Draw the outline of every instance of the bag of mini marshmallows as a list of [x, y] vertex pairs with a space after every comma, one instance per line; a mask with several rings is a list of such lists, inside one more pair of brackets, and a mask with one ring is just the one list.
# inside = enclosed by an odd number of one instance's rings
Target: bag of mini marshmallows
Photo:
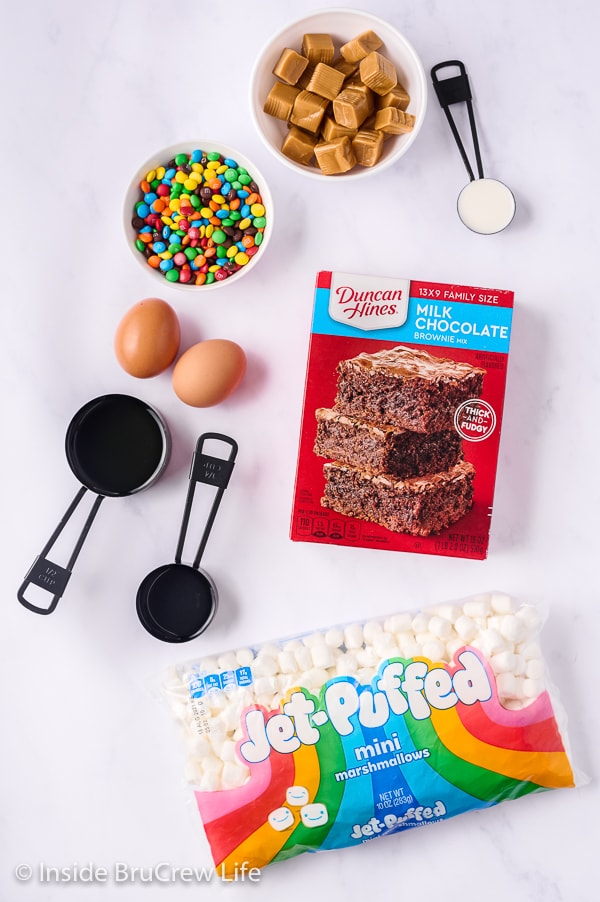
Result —
[[216, 866], [224, 877], [233, 875], [240, 861], [256, 868], [306, 852], [353, 846], [374, 838], [419, 827], [537, 791], [574, 786], [574, 776], [548, 688], [538, 638], [542, 619], [535, 605], [518, 605], [511, 596], [495, 592], [437, 606], [416, 614], [402, 613], [380, 620], [355, 623], [189, 662], [170, 672], [163, 689], [184, 732], [187, 753], [186, 778], [191, 784]]

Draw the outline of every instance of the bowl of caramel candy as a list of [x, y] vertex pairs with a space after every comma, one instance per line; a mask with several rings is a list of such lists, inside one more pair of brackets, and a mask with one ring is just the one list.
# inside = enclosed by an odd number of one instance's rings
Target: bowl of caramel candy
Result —
[[405, 154], [416, 140], [425, 116], [427, 101], [427, 83], [422, 63], [413, 47], [399, 31], [383, 20], [368, 13], [349, 9], [332, 9], [313, 13], [289, 25], [269, 40], [255, 62], [250, 83], [250, 107], [255, 126], [268, 149], [285, 165], [312, 178], [355, 179], [389, 167]]

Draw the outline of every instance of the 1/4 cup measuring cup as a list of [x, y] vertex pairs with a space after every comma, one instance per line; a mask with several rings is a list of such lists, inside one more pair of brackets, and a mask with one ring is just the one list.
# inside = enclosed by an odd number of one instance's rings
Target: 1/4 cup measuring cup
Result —
[[[66, 587], [76, 560], [101, 503], [105, 497], [122, 497], [134, 494], [154, 484], [163, 472], [168, 462], [171, 444], [167, 425], [159, 413], [144, 401], [128, 395], [110, 394], [91, 400], [76, 413], [68, 426], [65, 443], [65, 451], [70, 468], [82, 485], [56, 528], [29, 570], [17, 593], [18, 600], [28, 609], [39, 614], [48, 614], [54, 611]], [[66, 566], [62, 567], [50, 560], [47, 556], [88, 490], [97, 495]], [[31, 584], [53, 594], [48, 607], [39, 606], [26, 598], [26, 592]]]
[[[190, 470], [187, 497], [175, 557], [175, 562], [158, 567], [145, 577], [138, 589], [136, 603], [138, 616], [145, 629], [153, 636], [163, 641], [175, 643], [188, 641], [198, 636], [208, 627], [216, 611], [218, 599], [216, 587], [212, 579], [199, 565], [224, 492], [230, 479], [238, 449], [237, 443], [229, 437], [218, 433], [205, 433], [198, 438]], [[182, 564], [182, 555], [196, 487], [198, 483], [213, 485], [216, 489], [198, 549], [192, 565]], [[204, 448], [207, 440], [216, 440], [229, 446], [228, 458], [218, 457], [205, 453]]]

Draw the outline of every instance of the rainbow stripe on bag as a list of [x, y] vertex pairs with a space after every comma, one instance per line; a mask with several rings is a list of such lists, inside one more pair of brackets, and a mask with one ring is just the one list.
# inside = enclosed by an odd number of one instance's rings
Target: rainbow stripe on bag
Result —
[[225, 877], [241, 862], [257, 868], [304, 852], [339, 848], [428, 824], [534, 792], [574, 785], [573, 773], [561, 739], [549, 695], [545, 690], [525, 708], [510, 711], [499, 703], [494, 674], [479, 650], [466, 646], [457, 652], [453, 665], [434, 663], [426, 658], [389, 658], [382, 662], [370, 684], [362, 685], [348, 675], [329, 680], [316, 695], [301, 687], [289, 690], [275, 711], [253, 704], [243, 712], [240, 726], [244, 734], [237, 747], [238, 758], [250, 768], [250, 779], [241, 788], [194, 793], [215, 861]]

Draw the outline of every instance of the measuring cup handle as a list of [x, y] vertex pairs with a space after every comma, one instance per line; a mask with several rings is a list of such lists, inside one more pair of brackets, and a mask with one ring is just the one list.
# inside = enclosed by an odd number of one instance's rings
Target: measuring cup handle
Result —
[[[54, 611], [66, 587], [76, 560], [89, 531], [104, 496], [97, 495], [65, 568], [48, 559], [47, 555], [76, 509], [87, 490], [83, 485], [71, 503], [44, 547], [30, 568], [17, 592], [17, 598], [22, 605], [35, 613], [44, 614], [49, 614]], [[41, 607], [34, 604], [24, 596], [30, 584], [35, 585], [53, 594], [49, 607]]]

